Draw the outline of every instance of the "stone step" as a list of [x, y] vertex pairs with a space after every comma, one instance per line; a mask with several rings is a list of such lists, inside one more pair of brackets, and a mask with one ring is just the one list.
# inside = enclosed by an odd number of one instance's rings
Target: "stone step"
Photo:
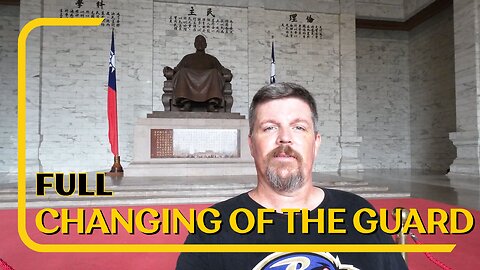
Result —
[[[108, 185], [105, 189], [116, 193], [120, 191], [130, 191], [175, 190], [227, 190], [244, 188], [247, 189], [251, 189], [255, 187], [257, 183], [231, 183], [209, 184], [186, 184], [182, 183], [178, 184], [170, 184], [144, 185], [135, 185], [131, 184], [125, 185]], [[335, 182], [315, 182], [314, 185], [327, 188], [337, 188], [351, 186], [355, 187], [364, 186], [368, 186], [368, 183], [363, 181], [337, 181]], [[17, 193], [19, 189], [11, 187], [12, 188], [3, 188], [0, 192], [0, 196]], [[26, 187], [26, 194], [35, 194], [37, 188], [33, 187]], [[45, 190], [49, 193], [55, 194], [51, 188]], [[89, 191], [95, 188], [94, 186], [89, 186]]]
[[[123, 192], [117, 192], [111, 197], [78, 197], [73, 196], [69, 197], [49, 196], [36, 196], [33, 194], [27, 194], [27, 208], [58, 207], [80, 207], [103, 206], [140, 205], [160, 205], [183, 204], [211, 204], [228, 199], [249, 190], [245, 189], [223, 190], [221, 193], [218, 189], [211, 192], [181, 190], [173, 191], [153, 191], [141, 192], [137, 191]], [[367, 199], [372, 198], [389, 198], [410, 197], [410, 193], [399, 193], [389, 192], [388, 188], [382, 187], [371, 186], [358, 188], [352, 187], [335, 187], [336, 189], [343, 190], [355, 193]], [[13, 208], [17, 208], [17, 193], [6, 196], [0, 196], [0, 209]]]
[[[220, 196], [231, 197], [251, 190], [251, 188], [242, 188], [244, 189], [235, 188], [233, 189], [224, 189], [222, 190], [218, 189], [186, 190], [120, 190], [114, 191], [114, 195], [110, 197], [102, 196], [95, 197], [87, 196], [63, 197], [53, 193], [49, 193], [44, 196], [38, 196], [33, 193], [27, 193], [27, 201], [59, 201], [67, 199], [73, 201], [77, 201], [94, 200], [92, 201], [125, 198], [157, 198], [155, 197], [163, 198], [186, 197], [211, 197]], [[354, 193], [364, 193], [368, 192], [372, 193], [389, 191], [387, 187], [375, 186], [361, 186], [359, 187], [334, 187], [337, 189]], [[8, 194], [3, 194], [0, 198], [0, 202], [15, 201], [17, 200], [17, 193], [10, 193]]]
[[[28, 208], [61, 207], [88, 207], [134, 205], [161, 205], [184, 204], [213, 204], [230, 198], [253, 189], [256, 185], [256, 177], [233, 176], [225, 177], [199, 177], [192, 178], [178, 177], [132, 178], [126, 177], [116, 182], [112, 178], [108, 178], [105, 190], [113, 192], [113, 196], [70, 196], [64, 197], [58, 196], [53, 188], [47, 188], [45, 196], [36, 196], [35, 180], [27, 181], [26, 196]], [[365, 198], [388, 198], [409, 197], [410, 193], [399, 193], [391, 192], [388, 187], [377, 185], [371, 185], [367, 182], [359, 179], [343, 178], [328, 175], [320, 177], [315, 177], [314, 184], [321, 187], [336, 189], [355, 193]], [[0, 192], [0, 208], [17, 208], [18, 192], [16, 184], [3, 186]], [[95, 190], [95, 181], [89, 180], [88, 190]], [[93, 175], [90, 179], [94, 179]]]
[[[118, 197], [126, 195], [151, 196], [169, 196], [170, 193], [179, 194], [183, 196], [199, 194], [200, 195], [207, 196], [211, 193], [218, 194], [239, 194], [250, 190], [256, 186], [252, 183], [230, 183], [232, 184], [203, 185], [199, 184], [189, 185], [173, 185], [175, 184], [156, 186], [115, 186], [107, 187], [106, 190], [113, 191], [115, 197]], [[319, 183], [315, 183], [315, 185], [327, 188], [335, 188], [351, 192], [364, 191], [385, 191], [389, 188], [377, 186], [368, 186], [368, 183], [364, 182], [362, 183], [337, 183], [331, 184]], [[27, 188], [26, 190], [27, 198], [41, 198], [59, 197], [52, 188], [46, 189], [46, 196], [36, 196], [34, 188]], [[5, 189], [0, 192], [0, 201], [13, 198], [16, 198], [18, 189]]]
[[[146, 198], [126, 197], [119, 199], [109, 199], [87, 200], [63, 200], [51, 201], [47, 200], [39, 201], [27, 201], [27, 208], [42, 208], [47, 207], [51, 208], [70, 207], [90, 207], [113, 206], [120, 206], [163, 205], [192, 204], [213, 204], [230, 198], [233, 196], [212, 196], [210, 197], [173, 197], [151, 198]], [[383, 193], [356, 193], [360, 196], [364, 197], [365, 199], [386, 198], [395, 198], [410, 197], [410, 193], [396, 193], [387, 192]], [[8, 202], [0, 202], [0, 209], [17, 208], [17, 201], [10, 201]]]

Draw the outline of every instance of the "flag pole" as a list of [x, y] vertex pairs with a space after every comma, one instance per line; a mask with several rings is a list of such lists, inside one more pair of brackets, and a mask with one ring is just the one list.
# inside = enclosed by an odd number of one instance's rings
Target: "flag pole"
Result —
[[109, 174], [123, 174], [123, 168], [120, 163], [120, 157], [121, 156], [118, 155], [114, 156], [114, 164], [112, 166]]
[[123, 168], [120, 162], [120, 157], [118, 149], [118, 126], [117, 103], [116, 74], [115, 57], [114, 34], [114, 28], [112, 28], [112, 35], [110, 55], [109, 68], [108, 98], [107, 105], [109, 125], [109, 139], [111, 146], [112, 153], [114, 154], [114, 162], [108, 175], [113, 176], [123, 176]]
[[275, 58], [274, 43], [274, 37], [272, 34], [271, 51], [271, 59], [270, 80], [269, 80], [271, 85], [272, 84], [276, 82], [276, 78], [275, 63]]

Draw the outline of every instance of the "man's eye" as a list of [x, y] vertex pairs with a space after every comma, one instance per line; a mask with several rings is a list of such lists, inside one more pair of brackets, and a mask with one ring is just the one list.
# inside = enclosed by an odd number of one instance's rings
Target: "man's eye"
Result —
[[273, 126], [266, 126], [268, 127], [264, 127], [263, 131], [270, 131], [275, 129], [275, 127]]
[[304, 131], [306, 130], [306, 128], [302, 126], [295, 126], [294, 128], [295, 130]]

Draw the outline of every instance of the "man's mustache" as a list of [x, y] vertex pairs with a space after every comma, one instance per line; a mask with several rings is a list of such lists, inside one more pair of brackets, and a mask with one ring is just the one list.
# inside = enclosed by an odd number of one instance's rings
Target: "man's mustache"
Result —
[[269, 152], [267, 156], [267, 160], [269, 161], [275, 157], [281, 156], [283, 155], [295, 158], [299, 164], [303, 160], [301, 155], [291, 147], [288, 145], [281, 145]]

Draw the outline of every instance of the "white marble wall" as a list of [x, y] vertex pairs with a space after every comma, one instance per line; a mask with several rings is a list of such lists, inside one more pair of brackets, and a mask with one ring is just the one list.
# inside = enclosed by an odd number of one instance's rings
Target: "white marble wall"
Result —
[[363, 142], [360, 147], [360, 158], [366, 168], [409, 168], [435, 170], [445, 172], [455, 157], [455, 148], [448, 138], [448, 133], [455, 129], [455, 89], [452, 9], [448, 9], [408, 32], [395, 31], [361, 30], [357, 31], [357, 83], [359, 135], [363, 137]]
[[0, 5], [0, 38], [1, 42], [0, 47], [0, 96], [1, 94], [0, 104], [0, 171], [16, 171], [17, 161], [17, 95], [17, 41], [19, 25], [19, 6], [4, 5]]
[[339, 17], [339, 28], [340, 60], [340, 123], [340, 136], [339, 140], [341, 149], [341, 158], [338, 171], [350, 170], [363, 171], [363, 165], [358, 158], [358, 149], [362, 141], [362, 137], [359, 137], [357, 133], [357, 117], [356, 62], [356, 41], [355, 16], [356, 8], [354, 0], [342, 1], [340, 6], [341, 10]]
[[[340, 129], [340, 87], [339, 82], [340, 78], [339, 61], [339, 15], [315, 14], [304, 12], [297, 12], [300, 19], [312, 15], [318, 24], [323, 26], [323, 39], [296, 39], [280, 35], [278, 27], [283, 22], [288, 21], [289, 12], [279, 11], [268, 11], [265, 20], [267, 35], [266, 40], [268, 40], [268, 34], [273, 34], [275, 38], [276, 66], [277, 82], [288, 81], [299, 83], [311, 91], [316, 100], [319, 118], [319, 129], [322, 135], [322, 143], [319, 155], [316, 161], [315, 169], [333, 171], [337, 170], [340, 161], [341, 151], [339, 143]], [[250, 89], [252, 97], [257, 89]], [[269, 63], [269, 53], [265, 57]], [[266, 46], [268, 52], [270, 46]]]
[[356, 0], [356, 14], [358, 18], [368, 19], [383, 20], [401, 21], [405, 21], [417, 13], [421, 10], [434, 2], [436, 0]]
[[[29, 78], [37, 78], [38, 83], [27, 81], [27, 98], [31, 97], [27, 106], [27, 156], [31, 156], [30, 161], [27, 165], [27, 171], [86, 171], [103, 170], [112, 164], [113, 160], [108, 141], [107, 130], [106, 103], [108, 76], [108, 65], [111, 37], [111, 30], [107, 27], [45, 27], [32, 33], [35, 42], [26, 49], [28, 53], [35, 51], [29, 58], [35, 65], [28, 65], [27, 72]], [[135, 119], [151, 111], [151, 100], [152, 48], [151, 44], [152, 22], [152, 1], [137, 1], [133, 4], [126, 1], [111, 1], [103, 9], [121, 13], [121, 25], [115, 31], [119, 128], [119, 145], [120, 155], [127, 160], [131, 157], [133, 134], [133, 124]], [[61, 8], [78, 9], [71, 1], [45, 1], [44, 7], [39, 7], [30, 2], [22, 1], [22, 14], [36, 16], [36, 10], [43, 10], [43, 17], [57, 17]], [[85, 2], [84, 10], [96, 9], [95, 2]], [[37, 40], [35, 34], [40, 36]]]
[[356, 0], [356, 14], [358, 18], [382, 20], [405, 21], [414, 15], [427, 6], [436, 0]]
[[358, 18], [371, 19], [385, 20], [404, 21], [405, 19], [404, 0], [356, 0], [356, 14]]
[[357, 29], [357, 89], [358, 121], [358, 135], [364, 138], [359, 150], [359, 157], [365, 168], [373, 169], [407, 168], [411, 167], [410, 156], [411, 152], [410, 143], [410, 127], [409, 118], [410, 110], [408, 61], [409, 57], [408, 49], [409, 43], [407, 32], [397, 31], [388, 31]]
[[480, 30], [480, 1], [476, 0], [461, 0], [459, 1], [454, 1], [454, 28], [455, 70], [456, 121], [456, 132], [450, 132], [450, 138], [457, 148], [457, 157], [451, 167], [451, 172], [474, 175], [480, 175], [480, 166], [479, 162], [480, 158], [479, 113], [479, 106], [480, 80], [479, 76], [480, 62], [480, 38], [479, 34]]
[[404, 0], [404, 11], [405, 19], [407, 19], [411, 17], [421, 10], [435, 1], [436, 0]]
[[[183, 55], [195, 51], [192, 44], [195, 33], [174, 31], [167, 27], [167, 14], [180, 11], [191, 6], [213, 8], [217, 13], [235, 20], [235, 33], [227, 37], [220, 34], [207, 34], [208, 52], [217, 56], [222, 63], [234, 72], [233, 88], [235, 101], [233, 110], [246, 115], [249, 102], [256, 90], [267, 82], [270, 68], [270, 44], [273, 34], [276, 44], [277, 81], [293, 81], [304, 85], [315, 94], [319, 109], [319, 124], [323, 137], [320, 153], [315, 165], [315, 170], [334, 171], [340, 167], [342, 156], [355, 160], [357, 146], [363, 137], [360, 149], [361, 162], [368, 168], [404, 168], [413, 167], [432, 168], [443, 167], [451, 157], [451, 146], [442, 138], [434, 137], [435, 132], [448, 132], [452, 122], [437, 105], [452, 112], [451, 104], [443, 101], [449, 98], [444, 73], [449, 73], [440, 67], [446, 60], [431, 53], [444, 53], [445, 47], [438, 41], [445, 26], [445, 18], [413, 31], [410, 43], [404, 33], [359, 30], [355, 41], [354, 16], [378, 19], [404, 20], [411, 11], [426, 5], [428, 1], [373, 0], [345, 1], [328, 0], [318, 1], [289, 1], [285, 0], [231, 1], [196, 0], [190, 1], [145, 0], [132, 2], [117, 0], [109, 2], [105, 8], [121, 12], [123, 22], [116, 32], [120, 154], [125, 168], [132, 158], [133, 128], [136, 119], [162, 107], [160, 100], [163, 77], [161, 71], [165, 65], [175, 66]], [[106, 170], [112, 163], [107, 136], [106, 101], [108, 58], [110, 43], [110, 31], [107, 27], [91, 28], [44, 27], [31, 32], [27, 48], [27, 169], [32, 173], [40, 170], [79, 171]], [[0, 60], [10, 63], [2, 75], [2, 119], [0, 171], [15, 171], [16, 107], [16, 71], [13, 50], [17, 46], [6, 46], [11, 50]], [[286, 38], [279, 34], [281, 24], [294, 12], [300, 19], [311, 14], [324, 27], [324, 38], [319, 40]], [[470, 61], [458, 58], [457, 93], [461, 117], [457, 114], [457, 129], [464, 130], [476, 121], [476, 105], [468, 105], [472, 101], [460, 85], [467, 85], [475, 75], [460, 67]], [[20, 26], [36, 17], [57, 17], [60, 8], [76, 8], [74, 2], [62, 0], [45, 0], [43, 7], [39, 1], [23, 0], [20, 7]], [[12, 16], [19, 7], [1, 8], [2, 31], [2, 45], [16, 41], [15, 25]], [[458, 35], [470, 38], [463, 25], [471, 25], [471, 11], [477, 0], [458, 2]], [[458, 43], [456, 47], [460, 57], [471, 57], [471, 47]], [[433, 100], [437, 95], [439, 90], [441, 100], [433, 104], [426, 103], [431, 94]], [[85, 1], [84, 9], [92, 9], [95, 3]], [[426, 152], [438, 154], [440, 158], [424, 156]], [[423, 134], [424, 126], [430, 127], [428, 135]], [[425, 81], [417, 79], [417, 74], [424, 77]], [[444, 84], [439, 86], [436, 81], [440, 79]], [[409, 81], [408, 72], [415, 78]]]
[[[39, 91], [42, 79], [40, 75], [41, 71], [41, 37], [43, 33], [43, 28], [38, 28], [29, 33], [26, 49], [27, 52], [26, 59], [26, 107], [26, 165], [28, 171], [42, 171], [41, 161], [39, 159], [39, 150], [41, 143], [40, 123], [41, 111], [40, 106], [41, 92]], [[40, 17], [44, 17], [43, 9], [40, 1], [21, 1], [20, 6], [20, 29], [30, 20]]]
[[[270, 43], [273, 35], [276, 43], [277, 81], [292, 81], [302, 84], [314, 93], [319, 106], [320, 124], [323, 140], [320, 156], [316, 162], [316, 170], [334, 171], [338, 169], [342, 152], [340, 145], [340, 110], [341, 106], [340, 69], [340, 54], [345, 53], [343, 76], [355, 79], [354, 71], [348, 65], [355, 38], [353, 13], [349, 13], [339, 25], [340, 6], [338, 1], [305, 2], [301, 4], [288, 1], [240, 1], [220, 3], [210, 1], [176, 2], [143, 0], [133, 3], [119, 0], [106, 3], [105, 10], [120, 12], [122, 16], [121, 26], [115, 30], [119, 124], [119, 145], [123, 165], [128, 168], [133, 149], [133, 127], [137, 118], [144, 117], [149, 112], [163, 108], [160, 101], [163, 78], [161, 71], [165, 65], [175, 66], [183, 55], [194, 51], [193, 38], [197, 33], [174, 31], [166, 26], [167, 15], [191, 6], [213, 8], [217, 15], [232, 19], [235, 23], [234, 35], [207, 34], [208, 52], [217, 56], [222, 63], [234, 72], [233, 89], [235, 101], [233, 111], [247, 114], [249, 102], [256, 90], [268, 82], [270, 64]], [[27, 51], [27, 171], [88, 171], [105, 170], [113, 164], [107, 137], [106, 98], [107, 93], [108, 65], [111, 33], [109, 27], [42, 27], [30, 33]], [[42, 1], [21, 1], [19, 19], [21, 27], [31, 19], [42, 17], [57, 17], [63, 8], [76, 9], [75, 2], [55, 0]], [[310, 14], [323, 29], [323, 39], [288, 38], [281, 35], [280, 24], [288, 21], [291, 13], [297, 13], [302, 22]], [[15, 118], [12, 114], [14, 120], [2, 135], [10, 148], [3, 148], [12, 159], [2, 157], [1, 171], [15, 171], [16, 152], [11, 141], [16, 138]], [[3, 92], [9, 87], [13, 96], [5, 103], [14, 107], [16, 81], [9, 80], [9, 86], [2, 87]], [[345, 97], [349, 97], [354, 89], [351, 83], [344, 83]], [[347, 102], [344, 108], [346, 113], [355, 112], [355, 103]], [[89, 10], [96, 9], [95, 2], [84, 2], [82, 9]], [[343, 3], [344, 10], [352, 6], [353, 0]], [[8, 70], [15, 71], [14, 67], [10, 65]], [[343, 28], [342, 39], [338, 35]], [[11, 19], [1, 16], [3, 21]], [[345, 52], [340, 46], [342, 41]]]
[[456, 130], [455, 107], [455, 77], [453, 27], [453, 9], [449, 8], [410, 31], [409, 57], [410, 77], [410, 121], [411, 151], [412, 159], [411, 164], [412, 168], [436, 170], [446, 172], [456, 155], [456, 150], [447, 134]]

